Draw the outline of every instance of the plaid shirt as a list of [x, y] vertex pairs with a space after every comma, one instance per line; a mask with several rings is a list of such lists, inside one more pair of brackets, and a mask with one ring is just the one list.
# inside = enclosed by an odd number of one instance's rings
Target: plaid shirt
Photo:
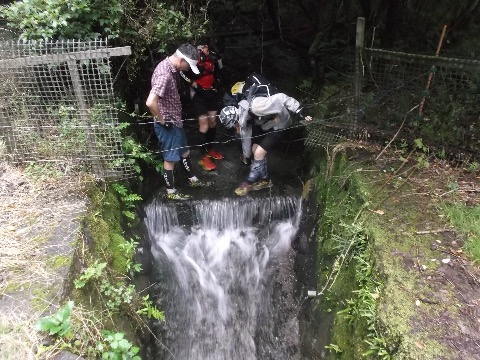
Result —
[[153, 93], [159, 97], [158, 102], [158, 107], [161, 114], [165, 120], [173, 121], [176, 126], [181, 128], [183, 127], [182, 118], [182, 106], [177, 83], [178, 72], [168, 58], [159, 63], [155, 69], [151, 79], [151, 84], [152, 88], [150, 92]]

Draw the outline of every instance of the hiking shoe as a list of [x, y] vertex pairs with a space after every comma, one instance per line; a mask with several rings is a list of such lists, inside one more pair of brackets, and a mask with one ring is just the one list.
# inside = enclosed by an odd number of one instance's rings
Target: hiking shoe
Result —
[[210, 149], [207, 154], [207, 156], [212, 158], [216, 160], [222, 160], [224, 157], [221, 153], [213, 149]]
[[216, 168], [216, 166], [209, 156], [205, 155], [200, 159], [198, 163], [203, 169], [208, 171], [215, 170]]
[[170, 200], [173, 200], [182, 201], [188, 200], [192, 197], [189, 195], [183, 194], [177, 191], [176, 191], [172, 193], [166, 193], [166, 198]]
[[192, 188], [196, 188], [207, 187], [211, 186], [214, 183], [212, 182], [207, 182], [200, 180], [189, 180], [188, 182], [188, 186]]
[[239, 196], [245, 196], [245, 195], [252, 190], [252, 186], [249, 182], [245, 181], [239, 187], [234, 190], [235, 194]]
[[270, 179], [262, 179], [256, 182], [251, 185], [251, 189], [254, 190], [254, 191], [272, 187], [273, 185]]

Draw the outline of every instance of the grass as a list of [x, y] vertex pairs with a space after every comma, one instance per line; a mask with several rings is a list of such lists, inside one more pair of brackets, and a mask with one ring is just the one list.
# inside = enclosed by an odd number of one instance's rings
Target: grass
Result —
[[443, 206], [443, 212], [449, 221], [465, 238], [464, 250], [476, 263], [480, 262], [480, 205], [472, 206], [467, 206], [462, 203], [457, 202], [455, 203], [445, 203]]
[[39, 335], [34, 329], [34, 321], [36, 321], [36, 317], [26, 318], [20, 314], [13, 312], [9, 313], [4, 313], [0, 314], [0, 360], [22, 359], [27, 360], [33, 360], [37, 359], [36, 354], [36, 346], [42, 342]]

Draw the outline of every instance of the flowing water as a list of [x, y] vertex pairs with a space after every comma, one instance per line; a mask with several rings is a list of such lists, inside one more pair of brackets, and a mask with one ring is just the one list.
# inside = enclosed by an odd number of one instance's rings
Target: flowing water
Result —
[[154, 279], [158, 306], [165, 311], [166, 321], [155, 329], [161, 343], [156, 350], [156, 358], [191, 360], [240, 360], [267, 359], [284, 360], [299, 359], [298, 319], [298, 302], [295, 295], [296, 279], [292, 269], [295, 254], [290, 245], [297, 232], [301, 213], [301, 202], [299, 198], [287, 197], [274, 197], [261, 199], [242, 198], [213, 201], [200, 201], [177, 205], [166, 204], [157, 199], [145, 207], [146, 221], [155, 263]]

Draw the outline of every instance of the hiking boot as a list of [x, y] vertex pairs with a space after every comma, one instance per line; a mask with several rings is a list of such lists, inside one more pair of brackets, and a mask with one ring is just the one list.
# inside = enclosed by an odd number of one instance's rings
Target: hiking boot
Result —
[[200, 180], [190, 180], [189, 178], [188, 185], [189, 187], [194, 188], [208, 187], [212, 185], [214, 183], [212, 182], [207, 182]]
[[201, 158], [198, 163], [203, 169], [208, 171], [215, 170], [216, 168], [216, 166], [209, 156], [206, 155]]
[[206, 155], [216, 160], [222, 160], [224, 157], [221, 153], [213, 149], [210, 149]]
[[256, 182], [251, 185], [251, 189], [254, 190], [254, 191], [272, 187], [273, 185], [270, 179], [262, 179]]
[[252, 189], [252, 185], [249, 182], [245, 181], [239, 187], [234, 190], [235, 194], [239, 196], [244, 196], [248, 194]]
[[173, 200], [182, 201], [188, 200], [192, 197], [189, 195], [183, 194], [177, 191], [176, 191], [172, 193], [166, 193], [165, 197], [170, 200]]
[[250, 167], [250, 171], [246, 181], [248, 181], [253, 184], [261, 179], [265, 179], [268, 178], [267, 166], [267, 162], [265, 157], [264, 159], [260, 160], [253, 160]]

